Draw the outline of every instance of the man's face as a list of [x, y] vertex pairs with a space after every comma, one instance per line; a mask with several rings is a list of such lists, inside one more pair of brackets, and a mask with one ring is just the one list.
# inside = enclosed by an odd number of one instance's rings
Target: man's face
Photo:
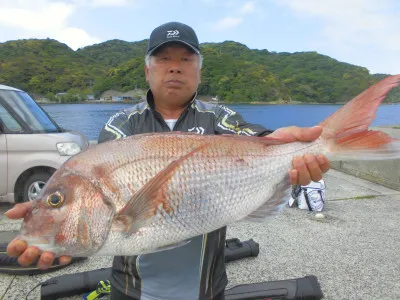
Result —
[[200, 82], [200, 59], [198, 55], [180, 43], [171, 43], [163, 47], [150, 57], [150, 62], [149, 67], [145, 66], [146, 79], [156, 99], [162, 98], [163, 100], [171, 103], [181, 104], [183, 101], [187, 101], [195, 93]]

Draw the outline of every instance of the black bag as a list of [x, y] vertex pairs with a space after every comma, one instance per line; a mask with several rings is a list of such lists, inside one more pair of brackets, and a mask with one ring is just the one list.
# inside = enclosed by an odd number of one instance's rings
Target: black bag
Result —
[[248, 257], [257, 257], [259, 253], [259, 244], [257, 243], [252, 239], [242, 242], [237, 238], [233, 238], [231, 239], [227, 239], [225, 243], [225, 262], [228, 262]]
[[225, 291], [225, 300], [263, 300], [267, 299], [296, 300], [318, 300], [323, 298], [323, 294], [322, 292], [316, 276], [311, 275], [305, 277], [293, 279], [285, 280], [264, 282], [252, 284], [239, 285]]
[[[225, 300], [244, 300], [257, 299], [261, 300], [270, 299], [295, 300], [318, 300], [324, 298], [317, 279], [315, 276], [305, 276], [307, 277], [285, 280], [264, 282], [249, 284], [239, 285], [225, 291]], [[111, 277], [111, 268], [104, 268], [96, 270], [74, 274], [64, 275], [53, 278], [47, 281], [41, 288], [41, 300], [50, 300], [82, 294], [96, 290], [99, 282], [104, 281]]]
[[[46, 281], [45, 285], [43, 285], [41, 289], [42, 299], [54, 299], [86, 293], [96, 289], [98, 282], [102, 280], [108, 280], [111, 276], [111, 268], [105, 268], [92, 271], [75, 274], [59, 276]], [[229, 262], [247, 257], [256, 257], [259, 253], [259, 244], [255, 242], [251, 239], [243, 242], [236, 238], [226, 240], [225, 251], [225, 262]]]

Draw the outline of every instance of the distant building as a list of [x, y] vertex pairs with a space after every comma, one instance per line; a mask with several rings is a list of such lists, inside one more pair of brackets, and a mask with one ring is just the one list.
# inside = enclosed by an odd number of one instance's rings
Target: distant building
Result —
[[55, 95], [56, 98], [61, 98], [67, 95], [67, 92], [61, 92], [56, 94]]
[[115, 101], [119, 100], [116, 98], [119, 96], [120, 92], [113, 90], [109, 90], [104, 92], [103, 93], [100, 97], [100, 100], [105, 101]]
[[126, 102], [137, 102], [139, 101], [143, 98], [138, 91], [139, 90], [133, 90], [125, 92], [121, 92], [113, 90], [109, 90], [107, 91], [106, 91], [100, 96], [100, 100], [105, 101]]

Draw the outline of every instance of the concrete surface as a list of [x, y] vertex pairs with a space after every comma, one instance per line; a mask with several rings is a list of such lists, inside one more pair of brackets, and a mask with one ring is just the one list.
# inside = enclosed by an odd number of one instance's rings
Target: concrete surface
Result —
[[[352, 175], [380, 184], [395, 190], [400, 191], [400, 159], [395, 160], [375, 161], [340, 161], [331, 163], [332, 168], [343, 172]], [[395, 138], [400, 139], [400, 125], [392, 125], [390, 126], [371, 127], [371, 129], [382, 131]]]
[[[335, 170], [330, 170], [325, 176], [327, 187], [327, 201], [324, 212], [325, 218], [319, 221], [314, 217], [314, 213], [293, 208], [285, 208], [283, 212], [262, 224], [246, 223], [238, 223], [228, 228], [228, 237], [237, 237], [242, 240], [253, 239], [260, 244], [260, 253], [258, 257], [227, 263], [229, 282], [228, 288], [238, 284], [294, 278], [309, 275], [317, 275], [326, 299], [337, 300], [395, 300], [400, 298], [400, 192], [352, 176]], [[79, 262], [60, 270], [45, 274], [32, 276], [15, 276], [0, 274], [0, 295], [5, 299], [25, 299], [27, 293], [38, 283], [55, 276], [111, 266], [111, 257], [91, 258], [84, 262]], [[0, 222], [0, 231], [18, 229], [20, 223], [2, 218]], [[40, 287], [30, 294], [29, 299], [40, 299]], [[82, 299], [77, 296], [67, 299]], [[8, 208], [3, 206], [2, 213]]]

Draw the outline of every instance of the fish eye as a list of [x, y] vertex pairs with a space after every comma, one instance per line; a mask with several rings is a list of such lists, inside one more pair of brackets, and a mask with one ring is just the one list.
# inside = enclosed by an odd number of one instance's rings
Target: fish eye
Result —
[[64, 196], [60, 192], [56, 192], [48, 196], [47, 201], [50, 207], [55, 208], [59, 208], [64, 202]]

